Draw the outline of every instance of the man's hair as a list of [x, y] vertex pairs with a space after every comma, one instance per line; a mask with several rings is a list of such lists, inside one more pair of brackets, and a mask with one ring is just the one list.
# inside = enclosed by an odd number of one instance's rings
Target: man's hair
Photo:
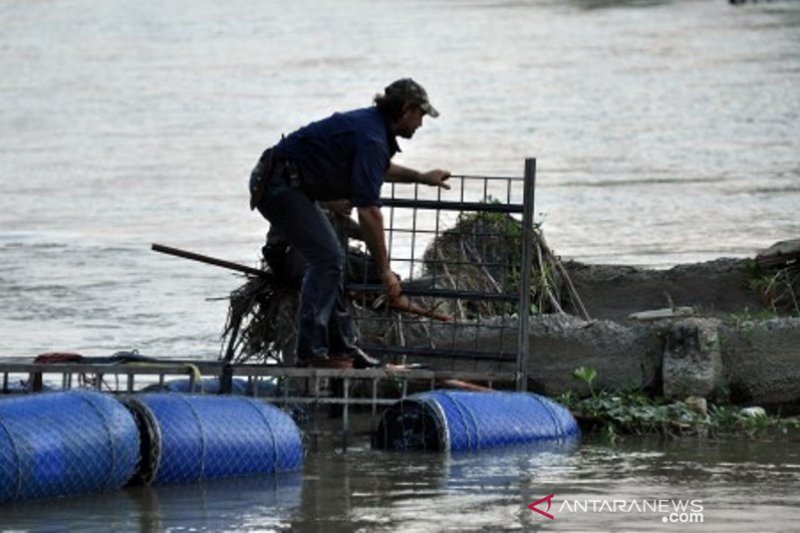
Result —
[[430, 103], [426, 92], [424, 88], [411, 78], [402, 78], [393, 82], [385, 88], [384, 93], [376, 96], [374, 100], [376, 106], [390, 121], [394, 122], [401, 118], [403, 111], [407, 104], [418, 106], [425, 113], [434, 118], [438, 117], [439, 113]]
[[379, 94], [374, 97], [374, 103], [378, 110], [391, 122], [397, 121], [402, 115], [406, 101], [404, 97], [400, 95], [390, 94], [392, 95]]

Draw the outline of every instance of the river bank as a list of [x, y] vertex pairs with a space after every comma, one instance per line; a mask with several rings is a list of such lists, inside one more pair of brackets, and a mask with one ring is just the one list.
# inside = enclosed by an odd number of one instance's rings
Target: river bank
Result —
[[[796, 307], [775, 307], [775, 294], [766, 294], [763, 288], [764, 273], [753, 266], [778, 250], [785, 254], [786, 243], [780, 243], [766, 252], [747, 259], [721, 259], [660, 270], [610, 265], [589, 265], [571, 261], [564, 265], [589, 315], [588, 319], [564, 313], [532, 315], [528, 368], [530, 389], [549, 396], [558, 396], [568, 393], [584, 397], [590, 394], [589, 386], [574, 379], [573, 372], [581, 366], [596, 371], [595, 390], [620, 391], [641, 391], [649, 396], [677, 400], [693, 397], [705, 398], [710, 402], [743, 406], [761, 406], [770, 411], [788, 414], [800, 412], [800, 320]], [[487, 336], [481, 341], [502, 346], [507, 340]], [[455, 361], [440, 361], [444, 366]]]

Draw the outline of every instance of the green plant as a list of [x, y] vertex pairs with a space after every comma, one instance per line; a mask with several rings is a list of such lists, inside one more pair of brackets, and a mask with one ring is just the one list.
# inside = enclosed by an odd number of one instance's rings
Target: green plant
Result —
[[572, 377], [585, 383], [588, 385], [592, 397], [595, 397], [595, 393], [593, 387], [593, 382], [596, 378], [597, 374], [596, 370], [590, 367], [581, 366], [573, 371]]
[[772, 312], [787, 311], [796, 316], [800, 316], [800, 298], [797, 293], [798, 277], [797, 265], [769, 268], [752, 259], [744, 262], [742, 269], [746, 275], [748, 287], [756, 292]]
[[574, 378], [589, 385], [593, 395], [581, 399], [571, 390], [558, 397], [559, 401], [573, 412], [586, 430], [598, 433], [606, 440], [613, 444], [624, 434], [642, 435], [647, 434], [744, 437], [751, 438], [771, 432], [784, 435], [800, 429], [800, 418], [783, 419], [777, 416], [754, 416], [743, 412], [739, 407], [724, 405], [712, 405], [706, 410], [697, 406], [696, 401], [691, 404], [681, 401], [669, 402], [659, 397], [650, 397], [640, 390], [619, 391], [593, 390], [592, 386], [597, 374], [593, 368], [581, 367], [573, 371]]

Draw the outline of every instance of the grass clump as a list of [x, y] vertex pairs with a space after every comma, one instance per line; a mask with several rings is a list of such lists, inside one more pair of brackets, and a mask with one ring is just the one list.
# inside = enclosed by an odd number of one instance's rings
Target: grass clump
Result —
[[793, 431], [800, 430], [800, 418], [783, 418], [767, 414], [760, 408], [743, 409], [737, 406], [725, 405], [707, 405], [705, 399], [692, 397], [682, 401], [669, 401], [663, 398], [649, 396], [642, 391], [595, 391], [592, 384], [597, 374], [592, 369], [582, 367], [573, 371], [573, 377], [590, 386], [590, 396], [580, 397], [570, 390], [557, 399], [574, 414], [584, 431], [602, 433], [612, 442], [624, 435], [648, 435], [657, 434], [675, 437], [686, 436], [700, 436], [714, 438], [752, 438], [769, 435], [786, 435]]

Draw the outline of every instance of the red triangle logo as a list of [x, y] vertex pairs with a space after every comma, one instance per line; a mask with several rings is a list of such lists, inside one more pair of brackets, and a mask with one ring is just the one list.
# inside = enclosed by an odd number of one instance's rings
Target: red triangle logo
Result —
[[[548, 513], [551, 507], [551, 501], [554, 496], [554, 493], [547, 496], [529, 504], [528, 507], [530, 510], [538, 513], [550, 519], [550, 520], [554, 520], [554, 516]], [[547, 501], [547, 507], [546, 511], [542, 511], [541, 509], [537, 508], [538, 505], [543, 503]]]

